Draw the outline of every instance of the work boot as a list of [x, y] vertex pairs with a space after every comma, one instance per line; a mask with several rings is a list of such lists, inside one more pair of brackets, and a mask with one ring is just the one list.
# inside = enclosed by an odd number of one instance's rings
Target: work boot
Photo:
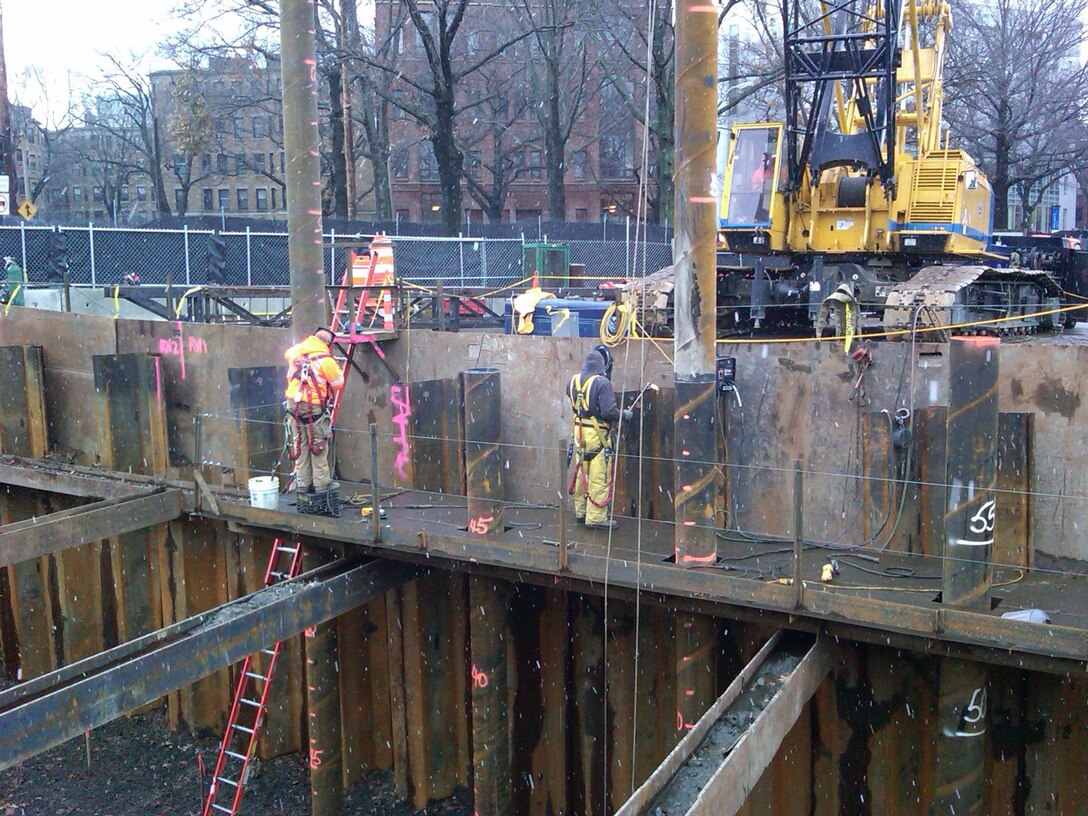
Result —
[[585, 516], [583, 515], [577, 515], [576, 513], [576, 523], [583, 524], [585, 523]]
[[326, 487], [321, 489], [319, 492], [333, 492], [339, 490], [341, 484], [337, 481], [331, 481]]
[[593, 522], [587, 522], [585, 526], [589, 529], [598, 530], [614, 530], [620, 525], [614, 520], [610, 519], [605, 521]]

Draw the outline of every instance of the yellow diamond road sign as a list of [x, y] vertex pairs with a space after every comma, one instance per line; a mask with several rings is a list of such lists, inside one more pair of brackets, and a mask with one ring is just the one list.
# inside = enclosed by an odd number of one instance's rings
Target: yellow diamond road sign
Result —
[[26, 199], [24, 199], [18, 206], [17, 211], [24, 219], [31, 220], [36, 213], [37, 209], [33, 203]]

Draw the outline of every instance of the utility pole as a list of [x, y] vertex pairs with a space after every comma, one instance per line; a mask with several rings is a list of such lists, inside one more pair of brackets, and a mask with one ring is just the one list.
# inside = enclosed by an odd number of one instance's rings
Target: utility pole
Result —
[[315, 42], [315, 10], [313, 0], [281, 0], [281, 65], [285, 153], [287, 162], [286, 183], [293, 335], [299, 340], [328, 322], [322, 246], [322, 229]]
[[717, 70], [718, 66], [717, 3], [712, 0], [679, 0], [676, 9], [675, 43], [676, 65], [676, 119], [677, 145], [674, 177], [675, 337], [674, 347], [676, 496], [675, 556], [678, 564], [693, 566], [716, 561], [715, 511], [718, 500], [717, 450], [719, 433], [716, 406], [715, 359], [716, 327], [716, 236], [715, 197], [712, 189], [716, 160]]

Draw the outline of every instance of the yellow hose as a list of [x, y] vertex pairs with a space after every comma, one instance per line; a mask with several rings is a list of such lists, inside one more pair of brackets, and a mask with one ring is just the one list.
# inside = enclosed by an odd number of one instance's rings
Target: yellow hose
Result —
[[[632, 317], [630, 304], [614, 302], [606, 310], [600, 322], [599, 335], [601, 342], [608, 347], [616, 347], [628, 337], [630, 330]], [[617, 317], [616, 329], [613, 331], [608, 327], [614, 315]]]

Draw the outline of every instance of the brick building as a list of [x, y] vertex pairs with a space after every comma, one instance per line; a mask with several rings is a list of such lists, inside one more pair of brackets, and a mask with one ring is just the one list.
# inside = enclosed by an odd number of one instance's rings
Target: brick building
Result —
[[[486, 100], [458, 120], [457, 144], [465, 156], [461, 221], [477, 223], [487, 220], [524, 221], [550, 218], [543, 135], [534, 107], [532, 84], [527, 71], [530, 43], [527, 39], [509, 48], [485, 69], [466, 77], [459, 86], [459, 105]], [[564, 174], [566, 221], [600, 221], [603, 215], [633, 212], [638, 185], [636, 167], [641, 148], [639, 132], [616, 89], [593, 75], [587, 84], [592, 88], [575, 121], [567, 144]], [[391, 105], [391, 143], [390, 182], [394, 209], [399, 218], [414, 221], [441, 221], [441, 200], [437, 163], [426, 133], [415, 119]], [[430, 79], [419, 35], [410, 22], [398, 22], [403, 9], [397, 0], [376, 1], [376, 42], [393, 41], [398, 70], [424, 86]], [[455, 41], [474, 54], [485, 54], [500, 37], [507, 38], [519, 23], [494, 6], [468, 12]]]

